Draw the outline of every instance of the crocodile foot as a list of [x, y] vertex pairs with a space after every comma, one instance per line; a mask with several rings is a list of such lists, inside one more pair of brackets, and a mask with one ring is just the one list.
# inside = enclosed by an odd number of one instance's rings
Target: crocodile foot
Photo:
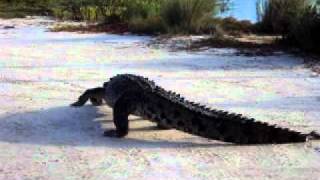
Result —
[[100, 98], [95, 98], [91, 97], [90, 100], [91, 104], [95, 106], [99, 106], [103, 104], [103, 100]]
[[120, 138], [121, 138], [127, 135], [127, 133], [120, 133], [116, 130], [106, 130], [105, 132], [104, 130], [103, 136], [107, 137]]
[[75, 102], [71, 104], [70, 105], [70, 106], [75, 107], [80, 107], [84, 105], [84, 103], [79, 101]]

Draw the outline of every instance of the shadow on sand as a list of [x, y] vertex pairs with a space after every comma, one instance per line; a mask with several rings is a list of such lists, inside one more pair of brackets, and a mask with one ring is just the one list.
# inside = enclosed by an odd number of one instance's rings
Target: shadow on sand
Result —
[[[203, 141], [204, 143], [193, 142], [189, 140], [185, 141], [178, 141], [152, 140], [148, 140], [128, 138], [119, 139], [115, 138], [109, 138], [102, 136], [104, 130], [101, 127], [101, 123], [108, 123], [106, 127], [113, 127], [112, 117], [111, 114], [105, 114], [99, 111], [99, 109], [92, 106], [85, 106], [81, 108], [59, 107], [37, 111], [20, 113], [7, 115], [0, 117], [0, 142], [42, 145], [69, 146], [103, 146], [113, 148], [176, 148], [199, 147], [235, 146], [235, 145]], [[155, 129], [153, 126], [144, 128], [130, 129], [133, 131], [150, 131]], [[130, 121], [139, 121], [143, 119], [135, 118]]]

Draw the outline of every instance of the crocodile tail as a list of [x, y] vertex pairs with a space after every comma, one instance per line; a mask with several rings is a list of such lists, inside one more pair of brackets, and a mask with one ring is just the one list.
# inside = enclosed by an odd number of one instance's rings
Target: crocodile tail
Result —
[[169, 92], [170, 99], [173, 103], [178, 104], [189, 110], [189, 112], [194, 112], [188, 117], [184, 118], [185, 123], [176, 122], [176, 129], [207, 138], [212, 139], [239, 144], [269, 144], [290, 143], [305, 142], [310, 135], [312, 140], [319, 138], [319, 135], [314, 133], [310, 134], [305, 134], [285, 128], [278, 127], [264, 122], [257, 121], [254, 119], [245, 117], [240, 114], [225, 112], [227, 111], [212, 110], [209, 108], [196, 103], [187, 101], [175, 94]]
[[320, 135], [314, 132], [310, 134], [305, 134], [286, 128], [278, 127], [275, 125], [271, 125], [265, 122], [256, 121], [255, 119], [242, 116], [241, 114], [231, 113], [219, 110], [213, 110], [205, 106], [195, 103], [186, 100], [178, 94], [168, 92], [166, 94], [173, 103], [177, 105], [177, 104], [189, 110], [189, 112], [195, 112], [187, 118], [184, 118], [186, 123], [178, 123], [175, 128], [193, 134], [201, 136], [206, 138], [239, 144], [269, 144], [290, 143], [305, 142], [309, 136], [311, 139], [319, 139]]
[[189, 112], [194, 112], [188, 117], [184, 118], [185, 123], [177, 123], [175, 128], [193, 134], [212, 139], [239, 144], [273, 144], [286, 143], [305, 142], [310, 135], [312, 140], [319, 138], [319, 135], [315, 133], [309, 134], [305, 134], [285, 128], [278, 127], [275, 125], [271, 125], [265, 122], [256, 121], [255, 119], [245, 117], [240, 114], [225, 112], [227, 111], [212, 110], [209, 108], [196, 103], [190, 102], [183, 99], [175, 94], [169, 93], [172, 97], [169, 99], [173, 102], [180, 105], [189, 110]]
[[224, 114], [222, 117], [219, 113], [215, 115], [217, 116], [210, 119], [209, 127], [206, 136], [210, 138], [221, 140], [226, 142], [230, 142], [240, 144], [269, 144], [290, 143], [305, 142], [310, 135], [312, 139], [319, 139], [320, 135], [314, 132], [309, 134], [305, 134], [285, 128], [278, 127], [264, 122], [261, 122], [234, 114]]

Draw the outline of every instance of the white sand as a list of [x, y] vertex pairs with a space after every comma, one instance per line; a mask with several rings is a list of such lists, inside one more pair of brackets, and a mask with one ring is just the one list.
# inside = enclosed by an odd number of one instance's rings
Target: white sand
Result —
[[[126, 139], [111, 139], [102, 136], [103, 129], [113, 128], [111, 110], [106, 107], [95, 108], [89, 105], [78, 109], [68, 107], [87, 88], [99, 86], [111, 76], [121, 73], [135, 73], [149, 77], [168, 90], [173, 90], [182, 94], [188, 99], [200, 102], [209, 106], [244, 114], [254, 118], [305, 132], [313, 130], [320, 131], [320, 78], [304, 67], [302, 59], [286, 54], [281, 54], [265, 57], [248, 57], [236, 56], [233, 49], [213, 49], [203, 52], [170, 52], [166, 49], [158, 49], [146, 46], [150, 37], [95, 34], [58, 33], [45, 32], [45, 27], [53, 22], [37, 18], [26, 20], [0, 20], [0, 174], [0, 179], [133, 179], [316, 179], [320, 178], [320, 141], [315, 141], [310, 144], [295, 144], [260, 146], [237, 146], [209, 140], [186, 134], [173, 130], [155, 130], [153, 124], [134, 116], [130, 123], [131, 131]], [[3, 30], [1, 25], [16, 25], [15, 29]]]

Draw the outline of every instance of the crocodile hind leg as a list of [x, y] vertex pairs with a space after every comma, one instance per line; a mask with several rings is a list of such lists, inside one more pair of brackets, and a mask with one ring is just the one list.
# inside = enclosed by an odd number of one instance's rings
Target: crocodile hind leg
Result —
[[97, 106], [102, 105], [103, 101], [103, 97], [105, 92], [105, 89], [100, 87], [97, 88], [89, 89], [84, 92], [78, 99], [78, 101], [70, 105], [76, 107], [83, 106], [90, 98], [91, 103], [95, 106]]
[[113, 108], [113, 119], [116, 129], [114, 130], [108, 130], [104, 132], [104, 136], [111, 137], [116, 137], [120, 138], [125, 136], [128, 134], [129, 128], [128, 116], [137, 110], [138, 106], [141, 105], [142, 101], [142, 97], [140, 93], [138, 92], [134, 92], [130, 91], [132, 92], [127, 92], [122, 95], [115, 103], [114, 107]]

